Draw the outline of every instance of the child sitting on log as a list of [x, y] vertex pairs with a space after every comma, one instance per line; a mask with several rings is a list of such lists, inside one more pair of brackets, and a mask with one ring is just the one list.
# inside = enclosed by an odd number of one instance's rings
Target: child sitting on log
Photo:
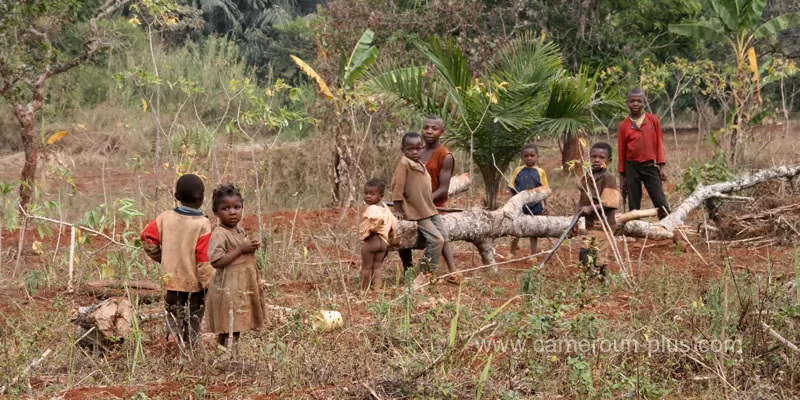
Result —
[[[591, 171], [581, 178], [578, 185], [580, 196], [578, 207], [585, 219], [588, 241], [594, 240], [595, 244], [588, 249], [582, 247], [580, 257], [583, 265], [602, 275], [606, 275], [608, 270], [608, 255], [611, 245], [603, 230], [601, 218], [606, 220], [611, 233], [616, 226], [615, 217], [615, 212], [619, 205], [619, 199], [620, 195], [615, 177], [608, 171], [607, 167], [612, 160], [612, 148], [608, 143], [600, 142], [593, 145], [590, 152]], [[591, 247], [596, 247], [595, 251]]]
[[[548, 182], [545, 170], [537, 166], [539, 154], [538, 148], [533, 144], [528, 144], [523, 147], [522, 156], [523, 166], [516, 168], [512, 175], [507, 191], [508, 197], [512, 197], [520, 192], [541, 187], [548, 187]], [[545, 202], [540, 202], [527, 204], [523, 206], [523, 214], [532, 216], [545, 215]], [[516, 254], [518, 249], [519, 238], [512, 238], [510, 251], [513, 258], [516, 258]], [[537, 253], [538, 249], [538, 239], [533, 236], [530, 240], [530, 254], [533, 255]]]
[[416, 132], [408, 132], [402, 137], [401, 146], [404, 156], [399, 162], [394, 173], [392, 187], [392, 197], [396, 217], [401, 220], [405, 219], [417, 222], [418, 229], [424, 238], [426, 244], [425, 253], [419, 264], [421, 272], [414, 281], [414, 290], [420, 287], [427, 281], [433, 282], [433, 275], [438, 267], [442, 253], [443, 245], [447, 240], [447, 232], [432, 199], [432, 186], [430, 176], [424, 164], [420, 159], [424, 147], [422, 137]]
[[368, 206], [363, 213], [359, 228], [359, 240], [363, 241], [361, 249], [362, 267], [360, 274], [360, 289], [366, 291], [371, 287], [373, 292], [378, 292], [383, 286], [381, 267], [386, 256], [390, 239], [394, 234], [397, 220], [388, 206], [381, 201], [385, 190], [385, 185], [383, 181], [376, 179], [370, 179], [364, 186], [364, 201]]
[[[455, 163], [453, 154], [441, 142], [441, 138], [445, 131], [444, 122], [438, 115], [428, 115], [423, 119], [422, 136], [425, 143], [425, 148], [419, 156], [431, 178], [432, 192], [432, 200], [441, 216], [439, 208], [444, 207], [447, 200]], [[443, 245], [442, 257], [447, 267], [448, 275], [445, 279], [446, 282], [458, 285], [462, 277], [457, 272], [453, 250], [447, 241]], [[413, 266], [412, 249], [400, 249], [398, 252], [405, 271]]]

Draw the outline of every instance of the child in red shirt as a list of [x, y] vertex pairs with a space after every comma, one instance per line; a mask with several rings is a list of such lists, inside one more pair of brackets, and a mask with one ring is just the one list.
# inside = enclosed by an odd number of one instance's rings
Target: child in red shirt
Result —
[[145, 227], [141, 235], [143, 247], [148, 256], [161, 265], [167, 315], [167, 333], [174, 335], [182, 347], [194, 348], [198, 342], [201, 324], [205, 311], [205, 294], [216, 272], [208, 260], [208, 246], [211, 235], [210, 223], [201, 210], [204, 194], [204, 184], [199, 176], [192, 174], [181, 175], [175, 184], [175, 199], [181, 203], [179, 207], [162, 213]]
[[627, 95], [627, 105], [631, 114], [622, 121], [618, 129], [618, 149], [619, 155], [618, 170], [622, 182], [623, 198], [627, 193], [629, 210], [637, 210], [641, 208], [642, 190], [643, 183], [661, 220], [671, 213], [661, 183], [667, 179], [663, 169], [665, 162], [662, 131], [658, 118], [654, 115], [644, 111], [645, 95], [641, 89], [635, 87]]

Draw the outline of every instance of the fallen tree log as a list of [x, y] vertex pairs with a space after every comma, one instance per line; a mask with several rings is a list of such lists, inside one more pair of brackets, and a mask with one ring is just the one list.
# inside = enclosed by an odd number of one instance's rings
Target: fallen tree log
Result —
[[[98, 355], [101, 350], [105, 351], [129, 338], [133, 332], [133, 308], [129, 300], [123, 297], [113, 297], [90, 306], [79, 307], [72, 312], [71, 322], [77, 326], [76, 335], [76, 344], [91, 349], [94, 355]], [[164, 311], [152, 314], [138, 316], [140, 323], [164, 317]]]
[[456, 196], [469, 190], [471, 183], [471, 181], [468, 173], [464, 173], [457, 176], [452, 177], [450, 183], [448, 190], [448, 196], [451, 198]]
[[618, 226], [618, 231], [626, 236], [637, 237], [659, 240], [669, 240], [674, 238], [674, 231], [685, 224], [688, 214], [709, 199], [730, 197], [730, 193], [752, 187], [760, 183], [771, 179], [790, 178], [800, 175], [800, 164], [791, 166], [783, 166], [771, 169], [762, 170], [733, 181], [723, 182], [699, 187], [677, 207], [673, 208], [672, 213], [665, 218], [655, 223], [650, 223], [643, 221], [634, 220]]
[[[496, 271], [493, 243], [495, 239], [505, 236], [526, 237], [559, 237], [567, 227], [570, 221], [570, 217], [554, 216], [532, 216], [522, 215], [522, 206], [527, 203], [542, 201], [552, 193], [549, 188], [539, 188], [522, 192], [513, 197], [500, 209], [493, 211], [475, 209], [443, 215], [442, 220], [449, 231], [450, 241], [466, 241], [475, 245], [479, 251], [483, 265], [492, 265], [492, 271]], [[690, 212], [711, 198], [731, 198], [730, 193], [754, 186], [766, 180], [780, 178], [790, 178], [800, 175], [800, 165], [763, 170], [734, 181], [720, 183], [699, 187], [665, 218], [654, 223], [637, 220], [646, 217], [656, 216], [656, 210], [639, 210], [617, 215], [617, 233], [632, 237], [648, 238], [658, 240], [667, 240], [675, 238], [674, 231], [684, 225]], [[418, 233], [416, 223], [412, 221], [398, 221], [396, 234], [390, 245], [390, 251], [402, 249], [424, 249], [424, 241]], [[578, 225], [581, 232], [586, 230], [582, 219]]]
[[[451, 241], [466, 241], [472, 243], [477, 247], [484, 265], [493, 265], [492, 270], [496, 271], [493, 242], [497, 238], [505, 236], [528, 237], [559, 237], [567, 227], [571, 221], [570, 217], [550, 216], [534, 216], [520, 215], [523, 204], [541, 201], [551, 194], [551, 189], [543, 187], [522, 192], [511, 198], [503, 208], [492, 211], [476, 209], [442, 215], [443, 222], [448, 230]], [[424, 248], [424, 241], [418, 233], [416, 222], [412, 221], [398, 221], [396, 233], [391, 243], [390, 251], [402, 249], [419, 249]], [[583, 230], [582, 221], [579, 229]], [[513, 211], [519, 208], [519, 212]]]
[[158, 301], [162, 298], [164, 292], [161, 285], [151, 282], [138, 280], [138, 281], [97, 280], [96, 280], [92, 281], [88, 281], [83, 284], [82, 290], [86, 293], [100, 300], [102, 300], [113, 297], [127, 297], [129, 293], [131, 299], [136, 299], [140, 302], [147, 304]]

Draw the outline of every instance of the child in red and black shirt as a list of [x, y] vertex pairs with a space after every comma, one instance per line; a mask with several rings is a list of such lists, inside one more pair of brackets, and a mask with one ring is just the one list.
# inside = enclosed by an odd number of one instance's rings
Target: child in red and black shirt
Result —
[[202, 205], [204, 194], [204, 184], [199, 176], [192, 174], [185, 174], [176, 181], [175, 197], [180, 203], [179, 207], [162, 213], [147, 225], [141, 235], [144, 250], [153, 260], [161, 264], [163, 284], [166, 290], [165, 299], [167, 315], [167, 330], [185, 346], [191, 348], [196, 345], [204, 313], [205, 294], [216, 272], [209, 262], [208, 251], [211, 228], [209, 220], [199, 209]]
[[622, 183], [623, 197], [627, 193], [629, 210], [637, 210], [641, 208], [642, 183], [646, 188], [660, 219], [666, 218], [670, 211], [662, 186], [662, 181], [667, 180], [663, 169], [665, 164], [662, 130], [658, 118], [654, 115], [644, 111], [645, 95], [641, 89], [635, 87], [627, 95], [627, 105], [631, 114], [622, 121], [618, 129], [618, 148], [619, 156], [618, 169]]

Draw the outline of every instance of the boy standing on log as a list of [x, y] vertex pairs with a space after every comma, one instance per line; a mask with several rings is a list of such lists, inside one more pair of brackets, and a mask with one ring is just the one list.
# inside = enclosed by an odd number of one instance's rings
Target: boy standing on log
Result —
[[662, 182], [666, 180], [664, 169], [665, 161], [662, 130], [658, 118], [654, 115], [644, 111], [645, 95], [641, 88], [635, 88], [627, 93], [627, 105], [631, 114], [622, 121], [618, 129], [618, 147], [619, 155], [618, 170], [623, 186], [623, 198], [627, 195], [628, 199], [629, 211], [637, 210], [641, 208], [642, 185], [643, 183], [654, 205], [658, 210], [659, 220], [664, 218], [671, 212], [663, 191]]
[[163, 283], [166, 290], [165, 301], [166, 305], [168, 334], [174, 335], [183, 346], [193, 348], [196, 344], [204, 314], [205, 294], [216, 272], [209, 262], [208, 248], [211, 231], [210, 223], [201, 210], [204, 194], [204, 184], [199, 176], [192, 174], [186, 174], [177, 179], [174, 197], [181, 203], [179, 207], [162, 213], [147, 225], [141, 234], [144, 250], [153, 260], [160, 263], [163, 275]]
[[578, 206], [586, 222], [586, 228], [589, 238], [593, 237], [597, 250], [587, 249], [581, 249], [580, 260], [585, 265], [589, 265], [598, 272], [605, 275], [608, 264], [608, 253], [611, 247], [608, 239], [605, 235], [602, 226], [604, 221], [598, 219], [598, 216], [606, 221], [612, 232], [616, 225], [615, 212], [619, 205], [619, 192], [616, 179], [607, 169], [612, 159], [612, 148], [608, 143], [600, 142], [593, 145], [590, 151], [591, 173], [587, 173], [578, 183], [580, 197]]
[[[444, 122], [439, 116], [429, 115], [423, 119], [422, 136], [425, 142], [425, 147], [420, 158], [430, 176], [432, 189], [432, 201], [436, 207], [444, 207], [447, 200], [450, 184], [454, 169], [454, 158], [451, 152], [445, 146], [441, 144], [440, 139], [444, 132]], [[455, 260], [452, 248], [447, 240], [443, 246], [442, 255], [445, 261], [449, 273], [456, 272]], [[405, 270], [409, 269], [413, 264], [411, 249], [403, 249], [398, 252]], [[458, 284], [460, 280], [460, 275], [451, 275], [446, 278], [447, 283]]]
[[443, 246], [447, 239], [447, 232], [432, 200], [432, 190], [431, 177], [421, 159], [421, 154], [423, 150], [423, 139], [417, 132], [408, 132], [402, 138], [401, 145], [404, 156], [398, 164], [395, 170], [392, 182], [392, 199], [394, 203], [395, 214], [399, 221], [404, 219], [417, 222], [418, 229], [425, 239], [426, 244], [424, 257], [419, 263], [421, 272], [414, 281], [415, 289], [431, 279], [439, 264]]

